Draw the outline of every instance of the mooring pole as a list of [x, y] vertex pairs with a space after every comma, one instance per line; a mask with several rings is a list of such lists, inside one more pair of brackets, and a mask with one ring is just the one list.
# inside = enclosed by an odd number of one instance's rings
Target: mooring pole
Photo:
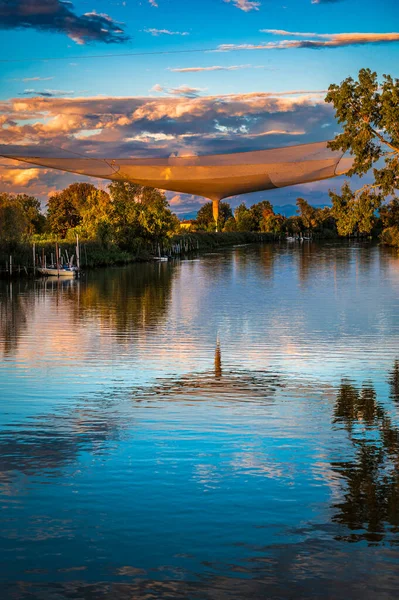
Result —
[[76, 236], [76, 256], [78, 272], [80, 269], [80, 255], [79, 240], [78, 233]]

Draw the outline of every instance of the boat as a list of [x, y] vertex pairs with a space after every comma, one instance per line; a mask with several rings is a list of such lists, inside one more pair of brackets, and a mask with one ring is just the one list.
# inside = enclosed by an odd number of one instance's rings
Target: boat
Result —
[[64, 266], [58, 268], [55, 266], [50, 266], [48, 267], [37, 267], [36, 269], [39, 274], [46, 277], [66, 277], [73, 278], [77, 276], [80, 270], [76, 267]]

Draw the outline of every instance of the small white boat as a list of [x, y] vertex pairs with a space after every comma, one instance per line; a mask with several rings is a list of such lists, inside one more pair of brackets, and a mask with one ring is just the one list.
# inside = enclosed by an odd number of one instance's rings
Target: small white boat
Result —
[[296, 242], [297, 240], [298, 239], [292, 236], [287, 236], [286, 241], [289, 242]]
[[36, 269], [38, 273], [44, 276], [49, 277], [67, 277], [72, 278], [76, 277], [79, 271], [77, 267], [60, 267], [58, 268], [53, 266], [51, 267], [42, 267], [44, 268], [39, 267]]
[[167, 256], [161, 256], [159, 257], [154, 257], [154, 260], [158, 261], [165, 262], [169, 260]]

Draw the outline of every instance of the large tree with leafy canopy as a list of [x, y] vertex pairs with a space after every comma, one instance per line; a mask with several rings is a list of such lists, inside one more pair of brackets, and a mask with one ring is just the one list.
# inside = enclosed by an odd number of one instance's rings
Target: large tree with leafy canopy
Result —
[[[338, 228], [341, 233], [350, 234], [356, 232], [369, 234], [375, 223], [374, 214], [386, 197], [394, 197], [399, 188], [399, 80], [385, 74], [380, 82], [377, 74], [369, 69], [362, 69], [359, 73], [357, 81], [350, 77], [344, 80], [340, 85], [331, 84], [325, 101], [334, 105], [336, 117], [343, 130], [328, 146], [332, 149], [350, 153], [355, 161], [347, 176], [357, 175], [361, 178], [373, 168], [373, 181], [354, 191], [346, 182], [340, 194], [331, 192], [334, 215], [340, 224]], [[365, 211], [367, 218], [361, 218]]]
[[[216, 230], [215, 229], [215, 222], [213, 214], [212, 202], [207, 202], [198, 210], [197, 217], [197, 222], [200, 228], [212, 231]], [[218, 230], [222, 230], [225, 224], [233, 215], [231, 208], [229, 204], [225, 202], [221, 202], [219, 206], [219, 211]]]

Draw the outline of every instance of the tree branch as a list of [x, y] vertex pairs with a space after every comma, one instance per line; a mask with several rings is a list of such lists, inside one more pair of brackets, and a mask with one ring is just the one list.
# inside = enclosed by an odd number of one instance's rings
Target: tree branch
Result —
[[390, 148], [394, 153], [399, 154], [399, 148], [397, 148], [391, 144], [387, 141], [385, 139], [379, 132], [372, 127], [370, 125], [370, 128], [373, 133], [382, 143]]

